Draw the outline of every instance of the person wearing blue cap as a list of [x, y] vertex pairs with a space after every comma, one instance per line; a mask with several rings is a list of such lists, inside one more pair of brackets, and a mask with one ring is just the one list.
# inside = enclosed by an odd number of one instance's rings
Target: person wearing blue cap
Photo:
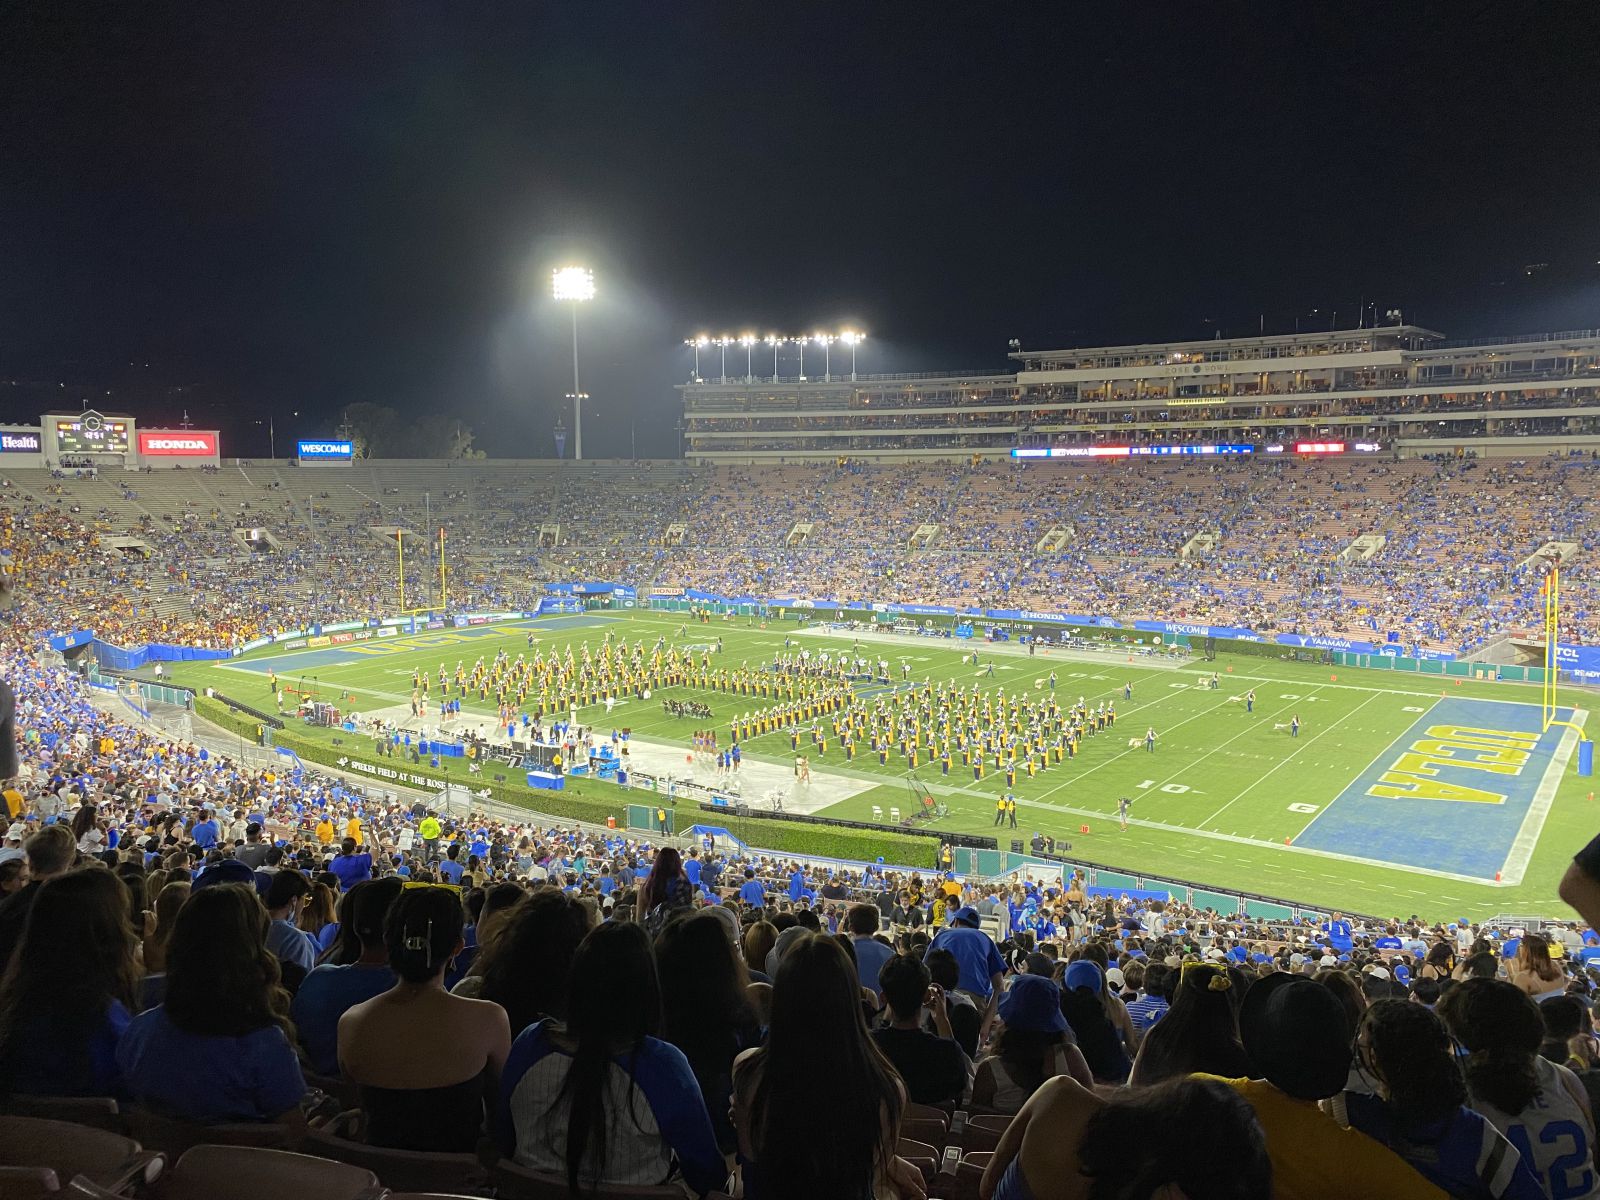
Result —
[[930, 943], [924, 957], [938, 950], [947, 950], [954, 956], [959, 968], [958, 990], [967, 993], [983, 1015], [981, 1031], [986, 1032], [995, 1015], [999, 992], [1005, 974], [1005, 965], [993, 940], [979, 928], [980, 918], [975, 909], [965, 905], [953, 912], [951, 925], [938, 933]]
[[973, 1082], [972, 1102], [974, 1107], [1006, 1114], [1016, 1113], [1045, 1080], [1065, 1074], [1091, 1089], [1095, 1082], [1084, 1057], [1069, 1037], [1067, 1022], [1062, 1012], [1060, 988], [1047, 976], [1027, 974], [1013, 978], [997, 1008], [1002, 1028], [993, 1045], [993, 1053], [980, 1063]]

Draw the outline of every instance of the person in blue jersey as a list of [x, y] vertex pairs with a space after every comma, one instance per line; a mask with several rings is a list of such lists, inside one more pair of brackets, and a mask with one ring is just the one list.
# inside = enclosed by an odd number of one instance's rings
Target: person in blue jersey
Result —
[[1442, 995], [1436, 1011], [1465, 1053], [1463, 1067], [1471, 1106], [1502, 1132], [1534, 1171], [1550, 1200], [1587, 1200], [1600, 1195], [1600, 1175], [1596, 1172], [1594, 1122], [1587, 1091], [1570, 1070], [1539, 1056], [1545, 1028], [1537, 1003], [1511, 984], [1490, 977], [1461, 981]]
[[745, 867], [745, 881], [740, 885], [739, 898], [746, 907], [760, 910], [766, 907], [765, 890], [764, 885], [755, 878], [755, 872], [753, 868]]
[[1273, 1200], [1273, 1167], [1261, 1127], [1248, 1103], [1221, 1082], [1196, 1078], [1173, 1080], [1158, 1086], [1100, 1096], [1065, 1075], [1043, 1083], [1009, 1125], [984, 1171], [978, 1192], [982, 1200], [1211, 1200]]
[[348, 934], [358, 949], [356, 960], [346, 963], [324, 962], [309, 973], [294, 997], [290, 1011], [308, 1064], [321, 1075], [338, 1074], [337, 1037], [339, 1020], [348, 1009], [391, 988], [397, 979], [390, 967], [383, 932], [388, 909], [398, 897], [404, 885], [396, 877], [357, 883], [347, 894], [341, 909], [348, 914]]
[[347, 892], [357, 884], [372, 877], [373, 860], [370, 853], [360, 850], [354, 837], [347, 837], [342, 840], [339, 853], [330, 861], [329, 870], [338, 878], [341, 892]]
[[723, 1186], [727, 1172], [698, 1083], [683, 1052], [656, 1036], [662, 1018], [659, 985], [648, 936], [637, 923], [605, 923], [590, 933], [578, 950], [569, 979], [566, 1022], [540, 1021], [515, 1040], [501, 1083], [493, 1128], [501, 1153], [530, 1169], [564, 1177], [574, 1195], [610, 1186], [655, 1186], [680, 1178], [699, 1196]]
[[1441, 1189], [1462, 1200], [1546, 1200], [1544, 1190], [1529, 1165], [1499, 1130], [1467, 1105], [1467, 1088], [1449, 1036], [1440, 1018], [1420, 1004], [1391, 997], [1374, 1002], [1366, 1011], [1356, 1037], [1356, 1054], [1362, 1078], [1376, 1089], [1374, 1093], [1348, 1090], [1321, 1105], [1341, 1122], [1383, 1143]]
[[38, 888], [21, 940], [0, 985], [0, 1088], [20, 1094], [94, 1096], [125, 1094], [116, 1050], [129, 1024], [138, 992], [139, 976], [134, 935], [128, 921], [128, 891], [111, 871], [94, 866], [52, 878]]
[[1329, 946], [1335, 954], [1349, 954], [1353, 945], [1353, 938], [1351, 926], [1344, 918], [1342, 913], [1335, 911], [1331, 915], [1329, 920], [1320, 926], [1325, 944]]
[[307, 1089], [291, 1036], [288, 994], [281, 988], [278, 959], [266, 948], [268, 917], [253, 889], [242, 884], [223, 884], [195, 891], [177, 915], [170, 947], [164, 1003], [134, 1019], [119, 1047], [118, 1060], [134, 1100], [151, 1110], [195, 1123], [277, 1122], [298, 1130], [304, 1126], [300, 1105]]

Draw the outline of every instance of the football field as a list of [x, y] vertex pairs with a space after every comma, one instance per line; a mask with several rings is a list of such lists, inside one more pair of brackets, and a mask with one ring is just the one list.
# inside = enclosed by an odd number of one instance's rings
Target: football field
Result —
[[[855, 637], [785, 620], [763, 628], [743, 617], [700, 624], [683, 615], [625, 611], [549, 617], [507, 625], [470, 626], [299, 650], [266, 649], [222, 664], [171, 664], [173, 682], [217, 690], [259, 708], [272, 708], [267, 671], [349, 709], [407, 711], [413, 672], [527, 652], [530, 632], [539, 649], [598, 649], [603, 637], [694, 647], [724, 641], [713, 666], [755, 668], [788, 650], [859, 651], [889, 662], [891, 683], [858, 684], [858, 692], [886, 696], [909, 681], [954, 681], [990, 694], [1045, 696], [1053, 687], [1060, 703], [1115, 701], [1116, 725], [1084, 739], [1077, 758], [1015, 779], [1018, 827], [995, 827], [996, 801], [1008, 787], [991, 760], [981, 778], [957, 757], [948, 771], [922, 754], [915, 776], [947, 809], [929, 827], [1029, 842], [1036, 831], [1070, 844], [1069, 859], [1378, 915], [1478, 918], [1498, 912], [1561, 912], [1555, 886], [1570, 856], [1596, 832], [1592, 782], [1576, 776], [1577, 733], [1557, 725], [1544, 731], [1537, 687], [1320, 665], [1252, 655], [1158, 661], [1117, 650], [1027, 654], [1023, 646], [873, 633]], [[633, 737], [684, 746], [693, 730], [710, 724], [726, 745], [730, 720], [771, 704], [751, 697], [668, 687], [646, 702], [624, 700], [608, 718], [600, 705], [578, 710], [580, 720], [605, 728], [628, 726]], [[813, 771], [870, 786], [819, 812], [860, 821], [912, 807], [907, 762], [896, 749], [884, 763], [862, 746], [848, 763], [835, 741], [820, 755], [802, 738]], [[748, 759], [793, 764], [786, 730], [747, 740], [740, 747]], [[712, 721], [669, 718], [661, 700], [703, 699], [715, 713]], [[1587, 694], [1564, 691], [1560, 716], [1581, 725], [1587, 718]], [[467, 705], [466, 726], [494, 724], [493, 701]], [[1126, 830], [1116, 816], [1122, 796], [1131, 800]]]

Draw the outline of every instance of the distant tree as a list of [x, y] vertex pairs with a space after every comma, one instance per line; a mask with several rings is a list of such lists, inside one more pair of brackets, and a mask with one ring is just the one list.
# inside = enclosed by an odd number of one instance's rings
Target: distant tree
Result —
[[407, 432], [398, 413], [390, 407], [368, 402], [359, 402], [346, 407], [343, 414], [343, 425], [354, 445], [355, 456], [362, 458], [394, 456], [404, 448], [401, 444]]
[[431, 414], [410, 424], [400, 440], [404, 448], [397, 456], [419, 458], [479, 459], [487, 457], [482, 450], [473, 450], [474, 432], [457, 418], [441, 414]]

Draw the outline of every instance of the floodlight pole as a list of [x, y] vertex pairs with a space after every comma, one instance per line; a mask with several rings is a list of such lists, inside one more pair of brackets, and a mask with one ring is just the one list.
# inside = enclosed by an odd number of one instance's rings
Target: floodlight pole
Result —
[[572, 321], [573, 369], [574, 379], [573, 392], [574, 414], [574, 460], [582, 460], [581, 425], [581, 402], [582, 396], [579, 377], [578, 338], [578, 312], [579, 302], [575, 298], [571, 303]]

